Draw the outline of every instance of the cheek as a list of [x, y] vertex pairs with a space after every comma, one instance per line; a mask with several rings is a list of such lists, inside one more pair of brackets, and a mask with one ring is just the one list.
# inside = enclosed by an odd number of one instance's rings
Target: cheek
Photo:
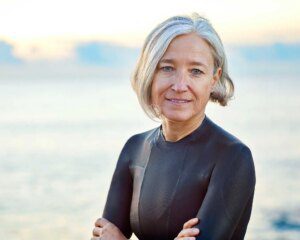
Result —
[[197, 101], [198, 104], [201, 105], [207, 103], [208, 99], [209, 101], [211, 86], [208, 84], [204, 84], [206, 85], [199, 86], [195, 89], [194, 93], [196, 97]]
[[209, 97], [211, 90], [211, 85], [206, 85], [205, 88], [202, 89], [202, 95], [208, 97]]
[[161, 79], [154, 79], [152, 84], [151, 91], [151, 95], [152, 103], [158, 103], [163, 99], [164, 93], [167, 89], [168, 88], [166, 82]]
[[159, 105], [159, 104], [161, 100], [160, 97], [161, 99], [161, 90], [157, 84], [153, 83], [151, 90], [151, 103], [155, 105]]

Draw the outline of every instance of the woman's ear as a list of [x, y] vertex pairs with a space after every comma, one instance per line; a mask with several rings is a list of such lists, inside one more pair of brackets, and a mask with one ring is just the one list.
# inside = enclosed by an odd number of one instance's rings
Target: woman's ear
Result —
[[212, 87], [214, 87], [216, 85], [220, 78], [222, 74], [222, 69], [220, 66], [215, 72], [213, 76]]

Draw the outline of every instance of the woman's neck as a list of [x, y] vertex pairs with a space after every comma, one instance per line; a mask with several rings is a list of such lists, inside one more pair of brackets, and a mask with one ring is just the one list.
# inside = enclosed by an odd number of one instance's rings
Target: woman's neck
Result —
[[180, 122], [171, 121], [167, 119], [163, 119], [162, 124], [162, 129], [164, 137], [166, 141], [174, 142], [178, 141], [191, 133], [198, 128], [201, 124], [205, 117], [205, 113], [203, 115], [195, 119], [191, 119], [190, 121]]

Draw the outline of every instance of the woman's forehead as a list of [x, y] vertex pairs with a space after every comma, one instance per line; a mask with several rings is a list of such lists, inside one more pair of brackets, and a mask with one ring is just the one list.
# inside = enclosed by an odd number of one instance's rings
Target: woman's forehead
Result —
[[213, 64], [213, 58], [210, 46], [203, 38], [194, 33], [187, 34], [178, 36], [172, 40], [163, 56], [160, 61], [160, 63], [164, 62], [169, 63], [174, 62], [183, 61], [187, 62], [191, 64], [195, 64], [200, 63], [200, 65], [206, 65]]
[[187, 46], [186, 47], [194, 46], [194, 48], [204, 49], [208, 48], [209, 49], [210, 47], [206, 40], [204, 39], [196, 33], [190, 33], [186, 34], [183, 34], [175, 37], [170, 43], [168, 48], [181, 47]]

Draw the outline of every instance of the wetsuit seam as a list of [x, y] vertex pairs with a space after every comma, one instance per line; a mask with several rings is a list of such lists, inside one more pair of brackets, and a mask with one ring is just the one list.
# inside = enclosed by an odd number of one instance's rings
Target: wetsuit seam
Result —
[[138, 200], [138, 207], [137, 205], [138, 211], [138, 215], [137, 213], [138, 220], [139, 224], [138, 222], [138, 226], [140, 233], [141, 235], [143, 231], [142, 228], [141, 220], [140, 215], [140, 203], [141, 195], [144, 183], [144, 178], [146, 174], [147, 168], [152, 151], [153, 145], [152, 147], [153, 142], [152, 144], [151, 139], [148, 143], [148, 139], [151, 138], [152, 134], [154, 134], [153, 132], [149, 137], [145, 139], [145, 144], [149, 144], [149, 149], [150, 147], [148, 158], [145, 165], [145, 168], [141, 184], [139, 197]]
[[[175, 191], [174, 189], [173, 195], [171, 199], [171, 205], [169, 211], [167, 223], [167, 232], [169, 236], [170, 233], [170, 220], [172, 211], [176, 196], [177, 188], [178, 190], [179, 183], [182, 177], [183, 172], [182, 171], [178, 178], [175, 186]], [[182, 167], [181, 165], [181, 170], [183, 171], [186, 161], [187, 154], [188, 150], [190, 147], [187, 147], [185, 153], [183, 160]]]

